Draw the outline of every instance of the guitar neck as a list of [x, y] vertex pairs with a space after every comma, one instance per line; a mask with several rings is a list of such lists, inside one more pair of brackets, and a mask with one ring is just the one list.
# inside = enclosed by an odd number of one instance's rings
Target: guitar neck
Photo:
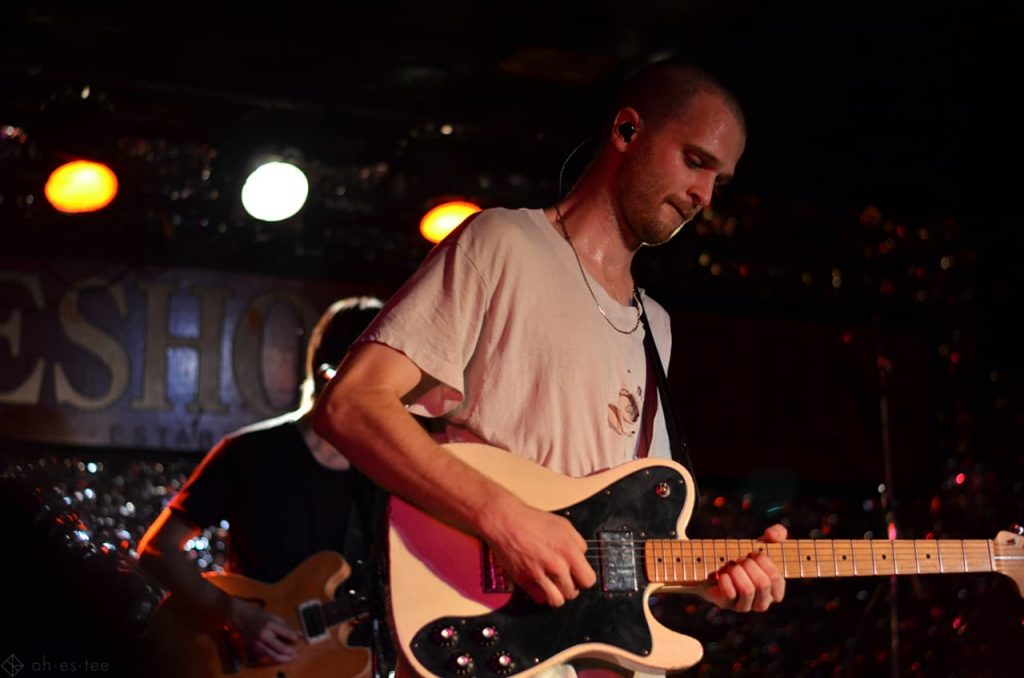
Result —
[[362, 606], [358, 603], [343, 598], [333, 600], [320, 605], [320, 610], [324, 624], [327, 628], [347, 620], [359, 614], [363, 611]]
[[671, 586], [687, 586], [703, 581], [725, 564], [754, 552], [766, 552], [787, 579], [859, 576], [991, 572], [999, 569], [992, 540], [972, 539], [925, 540], [921, 539], [873, 540], [789, 540], [779, 543], [764, 543], [759, 541], [735, 539], [683, 540], [647, 540], [644, 545], [645, 570], [648, 580]]

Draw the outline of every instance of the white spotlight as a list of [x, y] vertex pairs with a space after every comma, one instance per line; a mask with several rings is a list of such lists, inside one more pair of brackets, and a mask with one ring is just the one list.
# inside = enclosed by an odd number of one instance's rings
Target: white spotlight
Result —
[[309, 189], [308, 181], [304, 173], [296, 166], [288, 163], [275, 161], [263, 164], [252, 172], [243, 184], [241, 196], [243, 207], [253, 217], [262, 221], [272, 222], [281, 221], [295, 215], [303, 206], [307, 198]]

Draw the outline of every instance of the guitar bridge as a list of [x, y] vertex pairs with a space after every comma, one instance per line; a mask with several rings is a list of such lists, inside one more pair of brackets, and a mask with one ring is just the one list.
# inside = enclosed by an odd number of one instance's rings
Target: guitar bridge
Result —
[[495, 559], [493, 553], [490, 548], [485, 542], [481, 542], [482, 546], [481, 554], [482, 590], [486, 593], [509, 593], [512, 589], [512, 583], [508, 578], [503, 568]]
[[603, 531], [598, 533], [602, 583], [603, 591], [610, 592], [638, 591], [637, 560], [635, 556], [635, 544], [632, 531]]

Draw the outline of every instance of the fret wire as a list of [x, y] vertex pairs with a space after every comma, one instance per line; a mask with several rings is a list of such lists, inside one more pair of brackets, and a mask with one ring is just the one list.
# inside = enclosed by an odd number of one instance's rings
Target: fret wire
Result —
[[668, 578], [667, 563], [665, 554], [664, 541], [659, 540], [657, 543], [656, 552], [658, 556], [657, 562], [659, 563], [663, 573], [662, 578], [663, 581]]
[[657, 543], [652, 541], [650, 551], [650, 558], [648, 562], [651, 567], [653, 567], [655, 575], [655, 579], [659, 579], [657, 568]]
[[659, 551], [662, 565], [663, 575], [666, 580], [668, 576], [667, 567], [667, 563], [665, 559], [664, 543], [659, 541]]

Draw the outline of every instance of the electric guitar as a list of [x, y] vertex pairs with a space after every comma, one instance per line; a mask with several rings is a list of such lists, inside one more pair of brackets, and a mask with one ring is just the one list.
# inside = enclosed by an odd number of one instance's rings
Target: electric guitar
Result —
[[224, 592], [256, 604], [279, 616], [300, 632], [299, 653], [290, 661], [281, 665], [249, 651], [240, 637], [227, 629], [211, 632], [198, 628], [180, 608], [171, 594], [162, 603], [149, 627], [148, 633], [155, 671], [161, 676], [211, 678], [231, 675], [247, 678], [307, 678], [320, 677], [363, 678], [370, 675], [371, 663], [369, 649], [348, 646], [348, 637], [354, 626], [354, 619], [366, 611], [364, 602], [335, 598], [336, 589], [351, 575], [351, 567], [338, 553], [324, 551], [309, 557], [278, 582], [267, 584], [236, 574], [204, 574], [205, 578]]
[[397, 646], [416, 675], [446, 678], [527, 676], [577, 657], [598, 658], [632, 670], [683, 670], [696, 664], [704, 653], [697, 639], [667, 629], [653, 618], [647, 600], [656, 589], [683, 592], [693, 589], [730, 560], [765, 550], [788, 579], [945, 573], [998, 572], [1011, 577], [1020, 591], [1024, 580], [1024, 537], [1003, 531], [993, 540], [788, 540], [779, 544], [737, 539], [686, 540], [684, 532], [693, 510], [693, 482], [686, 469], [671, 461], [647, 457], [586, 478], [570, 479], [499, 449], [477, 444], [450, 444], [445, 448], [531, 505], [567, 518], [588, 542], [587, 557], [598, 576], [597, 583], [557, 609], [534, 603], [524, 591], [512, 587], [485, 544], [396, 497], [390, 500], [388, 542], [389, 613]]

